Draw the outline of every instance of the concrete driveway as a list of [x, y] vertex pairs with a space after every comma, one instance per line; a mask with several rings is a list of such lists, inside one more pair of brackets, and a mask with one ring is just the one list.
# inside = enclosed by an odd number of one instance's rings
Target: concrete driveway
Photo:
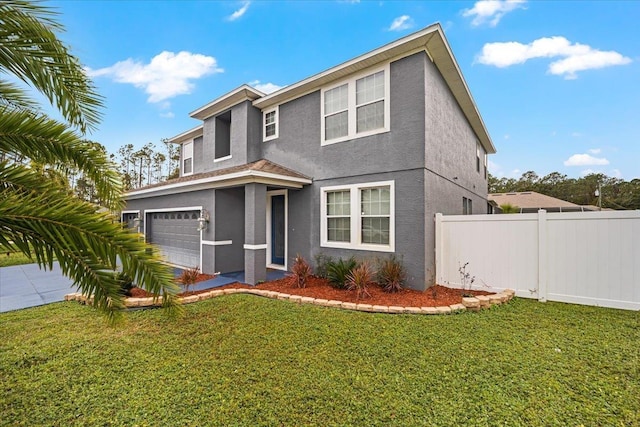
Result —
[[27, 264], [0, 268], [0, 312], [4, 312], [41, 305], [64, 300], [64, 295], [77, 291], [72, 281], [63, 275], [57, 261], [53, 266], [53, 270], [41, 270], [37, 264]]

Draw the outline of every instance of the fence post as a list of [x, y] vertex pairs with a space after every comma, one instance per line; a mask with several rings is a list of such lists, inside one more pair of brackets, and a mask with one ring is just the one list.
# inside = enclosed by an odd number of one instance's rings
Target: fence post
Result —
[[435, 267], [434, 277], [435, 283], [443, 284], [442, 279], [439, 275], [443, 274], [443, 260], [442, 243], [442, 219], [443, 215], [440, 213], [436, 213], [434, 218], [435, 222]]
[[542, 303], [547, 301], [547, 239], [547, 214], [546, 210], [542, 209], [538, 211], [538, 300]]

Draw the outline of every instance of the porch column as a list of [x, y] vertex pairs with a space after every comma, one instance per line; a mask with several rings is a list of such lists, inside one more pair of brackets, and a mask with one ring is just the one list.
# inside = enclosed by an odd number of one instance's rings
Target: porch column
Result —
[[245, 232], [244, 255], [245, 282], [249, 284], [254, 285], [260, 281], [266, 280], [266, 252], [267, 248], [266, 237], [266, 184], [249, 183], [245, 185]]

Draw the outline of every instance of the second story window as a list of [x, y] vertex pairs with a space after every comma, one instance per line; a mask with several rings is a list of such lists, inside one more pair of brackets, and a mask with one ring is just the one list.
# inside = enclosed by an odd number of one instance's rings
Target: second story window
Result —
[[214, 162], [224, 160], [231, 158], [231, 126], [232, 116], [231, 111], [228, 111], [215, 117], [215, 153]]
[[480, 148], [478, 144], [477, 143], [476, 150], [476, 167], [478, 174], [480, 171]]
[[387, 64], [383, 69], [359, 75], [339, 84], [322, 91], [321, 107], [322, 111], [321, 144], [326, 145], [351, 139], [383, 132], [389, 130], [389, 67]]
[[278, 138], [278, 106], [275, 109], [263, 112], [263, 140], [266, 141]]
[[193, 173], [193, 142], [190, 142], [183, 144], [182, 149], [183, 149], [182, 156], [183, 161], [182, 164], [182, 175], [189, 175]]
[[487, 179], [488, 179], [488, 156], [485, 152], [484, 157], [484, 178]]

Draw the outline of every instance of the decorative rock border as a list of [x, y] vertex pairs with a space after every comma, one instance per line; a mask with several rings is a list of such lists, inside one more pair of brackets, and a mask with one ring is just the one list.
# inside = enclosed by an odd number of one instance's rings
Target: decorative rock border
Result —
[[[250, 294], [280, 300], [287, 300], [302, 304], [312, 304], [321, 306], [368, 312], [402, 314], [427, 314], [432, 315], [457, 313], [467, 311], [478, 311], [510, 301], [515, 296], [515, 291], [508, 289], [493, 295], [470, 297], [464, 297], [461, 303], [448, 306], [430, 307], [408, 307], [376, 305], [346, 302], [334, 300], [318, 299], [259, 289], [231, 289], [214, 290], [181, 298], [180, 301], [184, 304], [191, 303], [229, 294]], [[162, 302], [162, 296], [155, 298], [151, 297], [145, 298], [125, 298], [125, 307], [130, 308], [160, 306]], [[93, 304], [93, 297], [87, 297], [79, 293], [65, 294], [65, 301], [78, 301], [84, 304]]]

